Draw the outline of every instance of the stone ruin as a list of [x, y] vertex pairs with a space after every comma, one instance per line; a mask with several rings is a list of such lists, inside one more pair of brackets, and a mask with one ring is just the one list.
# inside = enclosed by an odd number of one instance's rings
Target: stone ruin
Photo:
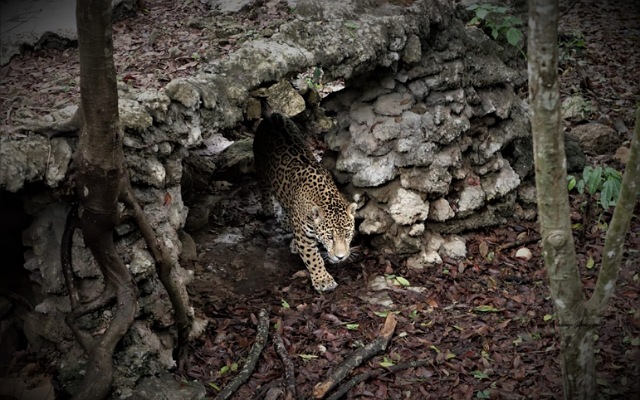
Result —
[[[183, 166], [196, 164], [194, 155], [218, 152], [230, 142], [223, 136], [256, 116], [256, 97], [278, 85], [289, 89], [300, 72], [321, 68], [324, 83], [341, 78], [346, 88], [320, 100], [304, 83], [279, 102], [290, 116], [305, 111], [324, 134], [327, 149], [322, 160], [332, 171], [346, 193], [358, 201], [359, 230], [375, 248], [409, 256], [410, 266], [418, 268], [441, 261], [440, 254], [464, 256], [464, 241], [453, 233], [503, 223], [508, 215], [533, 218], [534, 186], [524, 181], [533, 172], [526, 104], [517, 93], [526, 81], [526, 71], [513, 62], [513, 53], [487, 37], [481, 30], [463, 24], [449, 0], [395, 2], [347, 1], [343, 2], [300, 1], [296, 10], [297, 18], [281, 26], [272, 36], [247, 42], [237, 52], [208, 66], [191, 78], [173, 80], [161, 91], [144, 91], [120, 85], [120, 113], [125, 132], [125, 152], [136, 192], [154, 228], [183, 267], [175, 271], [184, 289], [194, 274], [187, 269], [193, 260], [193, 242], [183, 229], [189, 210], [182, 201]], [[0, 190], [18, 194], [31, 221], [22, 234], [26, 269], [34, 287], [36, 308], [24, 312], [24, 331], [30, 345], [63, 353], [56, 363], [60, 380], [72, 389], [83, 369], [83, 354], [63, 320], [70, 307], [60, 268], [59, 245], [69, 204], [64, 202], [64, 182], [68, 175], [76, 140], [68, 137], [47, 138], [34, 134], [1, 132], [0, 137]], [[174, 341], [170, 305], [156, 277], [154, 263], [135, 228], [125, 224], [117, 229], [119, 250], [140, 288], [139, 313], [116, 357], [115, 387], [120, 398], [135, 397], [135, 385], [141, 376], [151, 376], [174, 366], [171, 353]], [[73, 251], [75, 271], [82, 293], [88, 295], [101, 289], [100, 274], [77, 233]], [[109, 310], [85, 319], [86, 328], [98, 331], [111, 319]], [[48, 117], [52, 126], [69, 118], [76, 109], [73, 105]], [[202, 169], [211, 172], [220, 167], [205, 159]], [[198, 335], [205, 323], [196, 320], [193, 335]], [[244, 158], [244, 171], [250, 169], [250, 160]]]

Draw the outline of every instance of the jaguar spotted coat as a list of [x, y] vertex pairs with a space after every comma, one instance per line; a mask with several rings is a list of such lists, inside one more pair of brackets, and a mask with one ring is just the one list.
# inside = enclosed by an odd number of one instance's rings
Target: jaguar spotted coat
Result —
[[256, 132], [253, 147], [256, 171], [262, 192], [262, 201], [263, 213], [268, 216], [275, 215], [275, 199], [281, 206], [284, 213], [284, 225], [293, 230], [293, 239], [291, 243], [291, 251], [300, 255], [310, 274], [313, 287], [320, 292], [333, 290], [337, 285], [334, 279], [327, 271], [318, 246], [318, 242], [326, 249], [328, 260], [332, 263], [340, 263], [350, 256], [350, 244], [354, 234], [354, 224], [356, 204], [346, 202], [338, 190], [330, 174], [316, 159], [302, 134], [293, 121], [279, 113], [273, 113], [262, 120]]

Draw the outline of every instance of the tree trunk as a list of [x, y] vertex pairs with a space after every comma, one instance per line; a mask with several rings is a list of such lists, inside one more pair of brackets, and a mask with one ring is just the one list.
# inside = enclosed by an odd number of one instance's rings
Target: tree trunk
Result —
[[529, 30], [528, 45], [530, 116], [533, 136], [538, 210], [544, 259], [549, 279], [549, 287], [557, 315], [560, 340], [565, 399], [597, 399], [597, 391], [594, 351], [595, 345], [594, 330], [598, 325], [614, 289], [618, 271], [622, 258], [622, 248], [638, 193], [638, 181], [640, 177], [638, 157], [640, 123], [638, 118], [631, 149], [631, 155], [623, 180], [623, 186], [606, 239], [604, 260], [592, 298], [587, 302], [581, 284], [570, 222], [564, 144], [561, 126], [557, 66], [558, 49], [557, 44], [558, 0], [529, 0]]
[[111, 389], [113, 370], [112, 356], [116, 345], [129, 328], [134, 318], [137, 301], [137, 289], [126, 267], [116, 251], [113, 239], [113, 230], [119, 221], [118, 199], [126, 174], [122, 144], [122, 133], [119, 122], [117, 86], [113, 55], [111, 20], [111, 0], [78, 0], [76, 12], [80, 61], [81, 108], [83, 112], [83, 122], [75, 158], [77, 172], [76, 179], [77, 196], [80, 207], [80, 223], [84, 241], [98, 263], [105, 279], [105, 289], [95, 305], [100, 306], [115, 294], [116, 308], [111, 324], [100, 340], [87, 349], [89, 356], [86, 373], [79, 392], [75, 395], [74, 399], [101, 399], [106, 397]]

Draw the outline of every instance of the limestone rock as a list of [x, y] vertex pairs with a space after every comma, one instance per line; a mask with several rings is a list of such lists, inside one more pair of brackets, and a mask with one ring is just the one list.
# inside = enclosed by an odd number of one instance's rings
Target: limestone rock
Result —
[[507, 162], [506, 161], [504, 167], [497, 173], [487, 175], [482, 178], [482, 188], [486, 195], [487, 201], [504, 195], [518, 187], [520, 183], [520, 179]]
[[377, 114], [388, 116], [396, 116], [401, 115], [405, 111], [411, 108], [415, 102], [414, 97], [409, 93], [401, 94], [397, 92], [393, 92], [379, 97], [374, 104], [374, 109]]
[[430, 205], [430, 209], [428, 219], [442, 222], [454, 217], [455, 214], [448, 201], [444, 197], [439, 199], [431, 202]]
[[577, 136], [582, 147], [587, 154], [594, 155], [600, 155], [615, 151], [616, 148], [622, 143], [622, 139], [618, 133], [612, 128], [603, 124], [595, 122], [589, 123], [577, 126], [571, 130], [571, 134]]
[[419, 62], [421, 60], [422, 56], [421, 42], [418, 36], [414, 34], [408, 36], [408, 38], [402, 53], [402, 57], [403, 61], [410, 64]]
[[461, 237], [457, 236], [452, 236], [447, 238], [441, 248], [441, 252], [446, 256], [455, 259], [461, 259], [465, 257], [467, 253], [465, 241]]
[[459, 214], [462, 216], [468, 215], [470, 211], [476, 210], [484, 205], [485, 197], [485, 193], [480, 186], [468, 185], [459, 193], [458, 210]]
[[379, 206], [375, 204], [375, 201], [370, 201], [361, 209], [357, 213], [358, 218], [362, 218], [363, 220], [359, 227], [359, 231], [364, 234], [370, 235], [373, 234], [381, 234], [387, 231], [393, 223], [392, 219], [386, 211], [382, 210]]
[[293, 87], [288, 81], [283, 80], [265, 89], [265, 94], [269, 104], [274, 111], [279, 112], [287, 116], [292, 117], [301, 113], [306, 107], [304, 99]]
[[200, 94], [197, 88], [187, 79], [181, 79], [179, 78], [169, 82], [165, 88], [165, 92], [169, 97], [171, 99], [181, 103], [188, 108], [194, 108], [200, 105]]
[[423, 200], [419, 194], [415, 192], [399, 188], [392, 197], [389, 203], [389, 213], [396, 223], [403, 225], [410, 225], [419, 221], [423, 221], [427, 218], [429, 211], [429, 204]]

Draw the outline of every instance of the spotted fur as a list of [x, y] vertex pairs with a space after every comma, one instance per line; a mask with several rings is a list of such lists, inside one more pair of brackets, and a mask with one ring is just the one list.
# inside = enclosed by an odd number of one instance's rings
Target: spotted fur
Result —
[[350, 254], [350, 244], [354, 234], [355, 203], [348, 204], [340, 194], [330, 174], [316, 159], [302, 134], [293, 121], [277, 112], [263, 119], [257, 130], [253, 146], [256, 169], [262, 193], [262, 201], [263, 213], [270, 217], [276, 214], [274, 200], [278, 202], [284, 211], [284, 224], [293, 231], [293, 239], [291, 243], [291, 251], [300, 255], [311, 276], [313, 287], [320, 292], [333, 290], [337, 285], [334, 279], [327, 271], [318, 246], [318, 241], [327, 251], [326, 259], [334, 264], [346, 260]]

